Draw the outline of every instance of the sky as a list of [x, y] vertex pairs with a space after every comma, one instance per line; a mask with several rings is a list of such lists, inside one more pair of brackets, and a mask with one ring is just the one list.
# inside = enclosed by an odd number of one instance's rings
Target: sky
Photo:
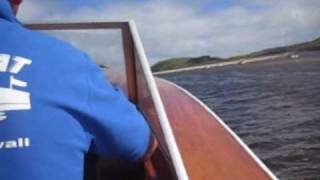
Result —
[[[19, 14], [19, 19], [24, 22], [32, 22], [39, 21], [43, 22], [54, 21], [91, 21], [124, 20], [133, 19], [136, 23], [149, 59], [152, 64], [167, 58], [192, 56], [193, 57], [208, 55], [212, 56], [227, 57], [243, 54], [271, 47], [280, 46], [307, 41], [320, 37], [320, 0], [25, 0]], [[96, 39], [92, 38], [92, 42], [99, 41]], [[83, 41], [89, 42], [83, 38], [79, 38]]]

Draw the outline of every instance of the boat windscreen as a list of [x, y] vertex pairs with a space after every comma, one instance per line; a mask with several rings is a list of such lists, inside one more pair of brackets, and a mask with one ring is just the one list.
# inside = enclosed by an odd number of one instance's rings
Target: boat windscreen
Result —
[[107, 29], [109, 30], [101, 29], [89, 30], [47, 30], [42, 32], [47, 33], [57, 38], [65, 41], [80, 49], [88, 55], [108, 76], [112, 82], [114, 78], [118, 83], [121, 77], [121, 86], [125, 86], [126, 82], [125, 60], [123, 47], [121, 29]]

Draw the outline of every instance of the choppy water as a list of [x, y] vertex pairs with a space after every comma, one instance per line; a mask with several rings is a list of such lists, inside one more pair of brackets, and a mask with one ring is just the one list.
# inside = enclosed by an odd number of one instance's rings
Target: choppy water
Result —
[[299, 60], [282, 60], [241, 65], [229, 66], [203, 70], [160, 76], [181, 85], [202, 100], [224, 120], [254, 151], [280, 179], [300, 180], [301, 179], [320, 179], [320, 53], [304, 53]]

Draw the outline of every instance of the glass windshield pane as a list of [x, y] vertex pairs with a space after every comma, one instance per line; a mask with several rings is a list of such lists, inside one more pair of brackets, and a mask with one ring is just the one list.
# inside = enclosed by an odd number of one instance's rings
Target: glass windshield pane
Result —
[[118, 83], [121, 82], [122, 88], [126, 89], [126, 76], [124, 55], [122, 39], [121, 30], [117, 30], [56, 30], [44, 31], [47, 33], [57, 38], [65, 41], [71, 44], [77, 48], [88, 54], [91, 59], [105, 72], [109, 79], [112, 83], [117, 81], [117, 85], [121, 85]]

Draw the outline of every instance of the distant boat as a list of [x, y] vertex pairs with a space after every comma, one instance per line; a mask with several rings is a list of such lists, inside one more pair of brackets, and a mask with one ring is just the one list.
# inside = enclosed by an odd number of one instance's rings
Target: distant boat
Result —
[[300, 58], [300, 55], [297, 53], [293, 53], [295, 54], [291, 54], [290, 57], [292, 59], [296, 59]]

